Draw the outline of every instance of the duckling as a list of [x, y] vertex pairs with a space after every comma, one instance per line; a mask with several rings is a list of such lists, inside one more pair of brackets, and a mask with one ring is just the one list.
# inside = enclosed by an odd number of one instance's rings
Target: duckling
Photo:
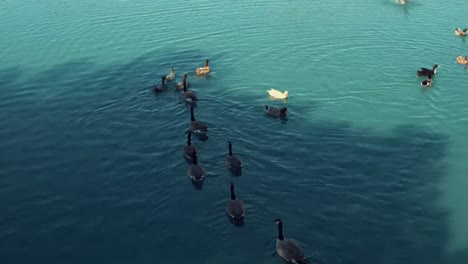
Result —
[[241, 159], [236, 155], [233, 155], [232, 150], [232, 144], [229, 140], [228, 142], [228, 154], [226, 158], [226, 166], [231, 170], [235, 172], [239, 172], [241, 171], [243, 166], [242, 163]]
[[183, 81], [184, 92], [182, 94], [182, 99], [185, 101], [191, 102], [195, 102], [199, 100], [193, 91], [187, 91], [186, 82], [186, 80]]
[[268, 91], [267, 91], [271, 97], [279, 99], [286, 99], [288, 96], [288, 91], [282, 92], [279, 91], [272, 88]]
[[243, 218], [244, 218], [246, 210], [243, 201], [238, 199], [235, 194], [234, 185], [232, 182], [230, 185], [230, 191], [231, 195], [229, 200], [226, 203], [226, 211], [229, 216], [234, 219], [239, 220]]
[[205, 61], [205, 63], [204, 67], [197, 68], [196, 70], [196, 74], [199, 75], [204, 75], [209, 73], [210, 72], [209, 61], [207, 58]]
[[165, 82], [166, 78], [164, 75], [162, 78], [161, 76], [161, 84], [154, 87], [154, 92], [159, 93], [165, 91], [167, 88], [167, 86]]
[[191, 161], [193, 160], [193, 152], [195, 149], [195, 151], [198, 156], [198, 152], [197, 147], [191, 144], [191, 132], [187, 132], [187, 145], [184, 147], [183, 152], [184, 157], [188, 160]]
[[166, 76], [166, 80], [169, 81], [173, 81], [175, 79], [175, 75], [174, 70], [175, 69], [171, 68], [170, 73]]
[[431, 87], [432, 83], [433, 83], [432, 76], [433, 75], [429, 75], [427, 79], [421, 82], [421, 86], [425, 88]]
[[275, 221], [278, 227], [278, 235], [276, 245], [276, 249], [278, 254], [284, 259], [293, 263], [302, 264], [310, 263], [306, 258], [302, 249], [294, 240], [285, 239], [283, 235], [283, 227], [281, 219], [276, 219]]
[[190, 178], [195, 181], [203, 181], [206, 175], [205, 169], [202, 166], [198, 165], [196, 149], [192, 151], [192, 156], [193, 158], [192, 163], [189, 168], [187, 173]]
[[184, 73], [182, 81], [178, 82], [175, 87], [177, 88], [175, 89], [182, 89], [183, 87], [184, 80], [186, 82], [186, 86], [189, 87], [189, 83], [185, 80], [187, 80], [187, 76], [189, 75], [185, 74]]
[[192, 132], [206, 134], [208, 131], [208, 126], [202, 122], [200, 121], [196, 121], [194, 115], [194, 109], [192, 105], [190, 106], [191, 120], [189, 127], [189, 130]]
[[421, 69], [417, 71], [417, 76], [428, 76], [429, 74], [431, 75], [435, 75], [437, 71], [437, 68], [441, 67], [437, 64], [433, 65], [433, 66], [432, 70], [425, 68], [419, 68]]
[[460, 55], [458, 55], [456, 59], [457, 61], [457, 63], [465, 65], [468, 65], [468, 56], [463, 57]]
[[284, 107], [280, 109], [266, 105], [265, 106], [267, 114], [278, 117], [282, 117], [282, 118], [286, 117], [287, 113], [287, 109], [288, 108]]
[[466, 28], [463, 29], [463, 30], [459, 28], [456, 28], [455, 31], [455, 35], [460, 36], [466, 36], [467, 34], [468, 29]]

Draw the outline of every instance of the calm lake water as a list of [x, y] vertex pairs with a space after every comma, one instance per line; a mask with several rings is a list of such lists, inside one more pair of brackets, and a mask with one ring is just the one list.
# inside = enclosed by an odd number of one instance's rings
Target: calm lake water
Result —
[[[468, 1], [413, 0], [409, 5], [399, 5], [389, 0], [363, 1], [342, 1], [292, 0], [236, 1], [64, 0], [22, 1], [2, 0], [0, 4], [0, 206], [0, 264], [39, 263], [285, 263], [275, 252], [276, 218], [283, 219], [285, 236], [297, 240], [313, 263], [342, 264], [468, 264], [468, 109], [467, 68], [454, 62], [457, 54], [468, 55], [468, 42], [454, 35], [455, 27], [468, 27]], [[174, 67], [178, 79], [187, 72], [190, 86], [200, 97], [194, 116], [209, 125], [208, 140], [193, 139], [200, 151], [199, 161], [209, 173], [200, 191], [186, 177], [188, 165], [181, 155], [190, 113], [173, 88], [157, 96], [149, 89]], [[231, 183], [235, 183], [238, 197], [244, 200], [248, 212], [243, 226], [233, 225], [226, 217], [224, 207]], [[228, 139], [245, 164], [242, 176], [232, 176], [224, 166]], [[416, 75], [417, 68], [440, 64], [432, 89], [423, 90]], [[289, 108], [287, 121], [275, 120], [264, 115], [264, 105]], [[193, 72], [208, 57], [212, 71], [209, 78], [197, 78]], [[272, 88], [290, 91], [288, 101], [270, 100], [266, 91]]]

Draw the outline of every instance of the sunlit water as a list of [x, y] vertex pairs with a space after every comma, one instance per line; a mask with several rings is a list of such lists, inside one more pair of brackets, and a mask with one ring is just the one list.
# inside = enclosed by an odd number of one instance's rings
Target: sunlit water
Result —
[[[404, 6], [389, 0], [367, 1], [223, 1], [128, 1], [3, 0], [0, 4], [0, 140], [0, 209], [0, 263], [283, 263], [275, 252], [276, 218], [283, 218], [285, 236], [298, 240], [313, 263], [403, 264], [412, 263], [468, 263], [468, 167], [467, 68], [454, 62], [457, 54], [468, 55], [468, 43], [453, 34], [455, 27], [467, 27], [468, 1], [415, 0]], [[187, 71], [191, 88], [201, 97], [194, 115], [210, 126], [207, 141], [193, 140], [200, 150], [200, 162], [209, 172], [201, 190], [196, 189], [186, 175], [188, 165], [181, 155], [190, 112], [173, 89], [156, 96], [149, 89], [173, 66], [178, 79]], [[246, 222], [240, 227], [231, 224], [223, 212], [231, 182], [236, 184], [237, 193], [247, 206]], [[244, 162], [243, 176], [232, 177], [224, 166], [228, 139]], [[422, 90], [416, 69], [441, 64], [432, 89]], [[287, 122], [266, 117], [263, 110], [266, 104], [289, 109]], [[208, 57], [213, 71], [209, 78], [196, 78], [194, 71]], [[271, 88], [290, 91], [287, 102], [271, 100], [265, 91]]]

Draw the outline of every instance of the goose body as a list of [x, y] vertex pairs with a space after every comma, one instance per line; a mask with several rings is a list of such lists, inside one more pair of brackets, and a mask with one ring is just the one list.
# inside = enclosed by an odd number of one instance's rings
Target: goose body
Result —
[[417, 71], [417, 76], [422, 76], [435, 75], [437, 72], [437, 68], [441, 67], [437, 64], [435, 64], [432, 69], [433, 70], [425, 68], [419, 68], [421, 69]]
[[197, 146], [192, 145], [191, 142], [191, 132], [188, 132], [187, 135], [187, 143], [183, 150], [183, 154], [185, 158], [191, 161], [193, 160], [193, 156], [194, 152], [197, 156], [198, 155], [198, 151], [196, 147]]
[[208, 58], [206, 61], [205, 59], [205, 63], [204, 67], [196, 68], [196, 74], [199, 75], [205, 75], [209, 73], [210, 71], [209, 62]]
[[457, 63], [465, 65], [468, 65], [468, 56], [462, 57], [464, 56], [458, 55], [456, 59], [457, 61]]
[[460, 36], [466, 36], [468, 31], [468, 29], [466, 28], [462, 30], [463, 29], [457, 28], [455, 30], [455, 35]]
[[184, 89], [182, 94], [182, 98], [184, 101], [191, 102], [195, 102], [199, 100], [193, 91], [187, 91], [186, 80], [184, 80], [183, 83], [183, 87]]
[[267, 91], [271, 97], [279, 99], [286, 99], [288, 96], [288, 91], [282, 92], [272, 88], [271, 89]]
[[175, 89], [182, 89], [184, 86], [184, 80], [186, 84], [186, 87], [189, 87], [189, 83], [187, 81], [187, 74], [184, 74], [183, 77], [182, 81], [178, 82], [175, 87], [177, 88]]
[[245, 215], [246, 210], [243, 201], [238, 199], [235, 194], [234, 187], [234, 186], [231, 182], [230, 189], [231, 195], [229, 200], [226, 203], [226, 211], [227, 213], [231, 218], [239, 220], [243, 218]]
[[293, 240], [285, 239], [283, 235], [283, 230], [282, 223], [281, 219], [276, 219], [276, 223], [278, 227], [278, 237], [276, 243], [276, 249], [278, 254], [284, 259], [293, 263], [302, 264], [310, 263], [305, 257], [304, 253], [301, 247]]
[[279, 109], [277, 108], [266, 105], [265, 104], [266, 112], [267, 114], [273, 116], [285, 118], [287, 114], [287, 108], [284, 107]]
[[427, 79], [421, 82], [421, 86], [425, 88], [431, 87], [432, 83], [433, 83], [432, 76], [433, 75], [429, 75]]
[[226, 158], [226, 166], [231, 170], [235, 172], [239, 172], [241, 171], [243, 166], [242, 163], [241, 159], [236, 155], [233, 155], [232, 150], [232, 144], [229, 140], [228, 145], [228, 154]]
[[154, 88], [154, 92], [156, 93], [165, 92], [163, 91], [167, 90], [167, 86], [165, 82], [166, 78], [164, 75], [161, 79], [161, 83], [160, 85], [156, 85]]
[[206, 173], [203, 167], [199, 165], [198, 164], [197, 158], [197, 154], [195, 150], [193, 150], [192, 153], [192, 158], [193, 156], [192, 163], [189, 168], [187, 173], [190, 178], [195, 181], [203, 181], [206, 175]]
[[208, 132], [208, 126], [202, 122], [200, 121], [195, 120], [194, 114], [194, 110], [193, 106], [190, 106], [191, 120], [189, 126], [189, 130], [192, 132], [199, 133], [203, 133], [203, 134]]
[[173, 81], [175, 78], [175, 73], [173, 68], [171, 68], [170, 73], [166, 76], [166, 80], [169, 81]]

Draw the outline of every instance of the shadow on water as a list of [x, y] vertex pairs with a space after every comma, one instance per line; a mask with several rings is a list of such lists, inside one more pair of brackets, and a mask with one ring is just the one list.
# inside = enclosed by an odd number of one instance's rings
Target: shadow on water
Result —
[[[347, 122], [298, 123], [296, 134], [306, 134], [307, 138], [292, 136], [283, 142], [284, 146], [268, 150], [270, 155], [279, 156], [287, 149], [289, 157], [294, 157], [296, 164], [321, 164], [311, 169], [296, 168], [288, 169], [277, 167], [279, 175], [295, 175], [286, 182], [282, 194], [272, 198], [271, 204], [279, 203], [302, 189], [307, 188], [303, 198], [311, 208], [300, 208], [312, 212], [316, 217], [295, 220], [305, 221], [304, 230], [313, 230], [310, 237], [295, 237], [301, 241], [308, 241], [307, 254], [326, 263], [373, 264], [419, 263], [432, 264], [461, 264], [468, 256], [467, 250], [448, 257], [443, 248], [449, 239], [448, 228], [448, 214], [437, 206], [439, 193], [437, 185], [444, 174], [444, 169], [441, 165], [448, 139], [445, 135], [434, 134], [415, 126], [401, 126], [388, 135], [380, 135], [373, 132], [354, 128]], [[136, 259], [135, 254], [153, 254], [151, 260], [155, 263], [164, 263], [169, 258], [175, 263], [184, 263], [192, 253], [193, 260], [201, 262], [209, 255], [200, 255], [198, 248], [188, 249], [181, 254], [178, 250], [185, 239], [160, 230], [159, 225], [146, 225], [143, 215], [133, 216], [133, 223], [139, 223], [145, 228], [144, 232], [128, 232], [119, 240], [114, 233], [78, 227], [67, 227], [64, 234], [42, 232], [36, 228], [48, 220], [58, 217], [53, 211], [62, 210], [52, 204], [39, 213], [41, 222], [32, 222], [11, 209], [3, 212], [0, 230], [14, 230], [12, 234], [1, 233], [0, 248], [1, 263], [30, 263], [30, 257], [47, 256], [71, 256], [76, 248], [80, 249], [75, 258], [77, 264], [87, 256], [109, 256], [108, 260], [114, 263], [126, 263], [115, 261], [118, 255], [132, 261]], [[23, 73], [17, 68], [0, 71], [0, 90], [13, 92], [17, 89], [32, 89], [28, 98], [22, 98], [24, 103], [36, 100], [53, 100], [44, 95], [50, 89], [64, 88], [60, 98], [73, 109], [94, 109], [105, 106], [105, 102], [96, 102], [95, 97], [103, 98], [107, 101], [122, 98], [131, 98], [154, 83], [171, 67], [170, 62], [176, 58], [185, 58], [191, 62], [201, 63], [206, 58], [197, 49], [178, 53], [168, 53], [166, 57], [155, 60], [156, 54], [146, 54], [126, 64], [99, 68], [88, 61], [60, 65], [53, 69], [47, 70], [19, 83], [14, 80]], [[0, 115], [2, 128], [10, 124], [17, 137], [28, 137], [37, 130], [32, 126], [7, 122], [23, 118], [23, 122], [31, 121], [37, 109], [31, 108], [11, 116], [6, 112]], [[38, 161], [32, 158], [22, 158], [23, 146], [10, 144], [9, 157], [0, 161], [0, 166], [10, 172], [21, 173], [29, 172], [19, 164], [33, 165]], [[3, 190], [0, 194], [0, 207], [5, 208], [18, 203], [36, 213], [38, 204], [15, 198], [23, 194]], [[99, 214], [125, 231], [127, 226], [118, 224], [119, 213], [104, 212], [89, 205], [79, 211], [85, 214]], [[68, 149], [59, 149], [53, 158], [66, 157], [73, 158]], [[138, 188], [139, 193], [151, 193], [154, 186], [145, 185]], [[15, 95], [9, 92], [0, 94], [0, 99], [12, 100]], [[47, 123], [58, 129], [64, 123], [75, 124], [69, 120], [59, 120], [63, 123]], [[68, 194], [55, 190], [44, 190], [50, 196]], [[2, 141], [8, 141], [12, 135], [0, 130]], [[13, 174], [0, 179], [0, 185], [12, 177], [21, 177]], [[268, 125], [271, 120], [264, 118], [258, 126]], [[279, 217], [276, 212], [266, 216], [267, 220]], [[116, 178], [114, 184], [126, 185], [124, 180]], [[145, 216], [154, 214], [150, 209], [142, 209]], [[182, 68], [178, 72], [194, 72], [191, 68]], [[82, 90], [93, 91], [93, 96], [85, 95]], [[107, 172], [103, 169], [93, 173], [97, 176]], [[202, 182], [192, 182], [201, 191]], [[60, 137], [55, 143], [60, 146], [64, 137]], [[54, 109], [45, 107], [43, 111], [52, 113]], [[36, 171], [36, 177], [49, 171]], [[39, 193], [44, 185], [38, 185], [35, 189]], [[78, 113], [69, 118], [82, 118]], [[295, 212], [292, 208], [290, 212], [280, 212], [287, 215]], [[292, 118], [286, 125], [296, 124]], [[329, 192], [332, 184], [337, 192]], [[200, 236], [200, 243], [209, 242]], [[87, 133], [82, 127], [76, 126], [83, 133]], [[109, 137], [120, 132], [117, 128]], [[302, 142], [301, 147], [295, 147], [297, 142]], [[211, 62], [221, 58], [210, 57]], [[52, 260], [48, 263], [64, 263]], [[280, 185], [282, 180], [271, 184]], [[36, 240], [30, 240], [31, 233]], [[0, 100], [0, 108], [5, 106]], [[157, 238], [152, 234], [161, 234]], [[154, 122], [162, 122], [156, 118]]]

